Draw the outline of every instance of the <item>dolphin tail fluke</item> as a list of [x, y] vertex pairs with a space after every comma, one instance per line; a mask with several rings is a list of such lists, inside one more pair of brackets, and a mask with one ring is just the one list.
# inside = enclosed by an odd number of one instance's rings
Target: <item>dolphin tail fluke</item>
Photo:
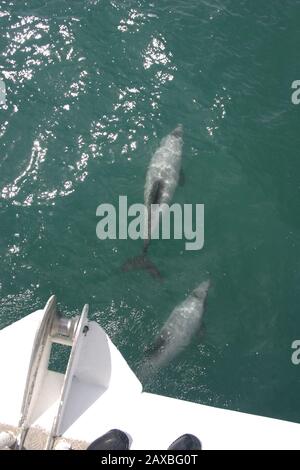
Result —
[[152, 261], [147, 257], [146, 256], [145, 252], [142, 253], [144, 254], [131, 258], [124, 263], [122, 267], [122, 270], [126, 272], [127, 271], [142, 269], [146, 270], [152, 277], [162, 280], [162, 276], [159, 270], [158, 269]]

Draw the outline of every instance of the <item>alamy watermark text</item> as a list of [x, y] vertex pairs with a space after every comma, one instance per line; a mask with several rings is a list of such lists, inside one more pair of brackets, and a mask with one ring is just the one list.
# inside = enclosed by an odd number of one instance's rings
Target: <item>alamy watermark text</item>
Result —
[[97, 225], [96, 230], [97, 237], [101, 240], [110, 239], [127, 239], [129, 238], [133, 240], [142, 239], [146, 240], [150, 238], [156, 240], [160, 238], [165, 239], [186, 239], [185, 250], [199, 250], [203, 248], [204, 242], [204, 204], [184, 204], [183, 206], [174, 203], [171, 207], [166, 204], [153, 204], [149, 209], [143, 204], [135, 204], [128, 206], [127, 196], [119, 196], [119, 204], [117, 209], [111, 204], [100, 204], [97, 209], [96, 215], [101, 218]]

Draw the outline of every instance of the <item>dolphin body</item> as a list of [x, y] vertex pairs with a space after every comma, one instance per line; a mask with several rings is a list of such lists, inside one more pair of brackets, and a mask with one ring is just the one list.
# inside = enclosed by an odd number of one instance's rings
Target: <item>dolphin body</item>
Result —
[[183, 139], [183, 128], [180, 123], [173, 131], [161, 140], [160, 146], [155, 152], [151, 160], [147, 171], [144, 192], [144, 203], [147, 210], [147, 218], [144, 225], [146, 231], [144, 235], [144, 245], [142, 255], [129, 259], [123, 266], [123, 271], [128, 271], [132, 269], [146, 269], [154, 277], [161, 277], [160, 273], [153, 263], [146, 257], [147, 251], [151, 241], [151, 237], [156, 229], [159, 221], [160, 209], [160, 204], [169, 204], [172, 199], [180, 177], [182, 155]]
[[170, 134], [163, 138], [159, 147], [154, 154], [149, 165], [146, 177], [144, 193], [144, 203], [148, 210], [148, 228], [144, 243], [144, 253], [146, 252], [150, 243], [152, 233], [155, 231], [159, 216], [159, 207], [156, 207], [154, 212], [151, 213], [151, 205], [169, 204], [171, 201], [178, 183], [181, 167], [183, 140], [183, 128], [180, 123]]
[[142, 365], [141, 371], [143, 376], [144, 373], [155, 372], [160, 368], [166, 365], [188, 346], [194, 336], [200, 329], [205, 308], [205, 304], [210, 284], [210, 280], [206, 280], [193, 290], [191, 294], [181, 303], [174, 309], [151, 346], [146, 351], [146, 358]]

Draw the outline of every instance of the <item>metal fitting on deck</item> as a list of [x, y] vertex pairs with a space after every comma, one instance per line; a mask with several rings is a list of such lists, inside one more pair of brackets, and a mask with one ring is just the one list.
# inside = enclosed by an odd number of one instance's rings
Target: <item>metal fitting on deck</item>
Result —
[[80, 317], [76, 316], [71, 318], [67, 318], [61, 315], [57, 314], [54, 319], [52, 324], [51, 331], [51, 337], [57, 342], [67, 345], [72, 345], [74, 337]]

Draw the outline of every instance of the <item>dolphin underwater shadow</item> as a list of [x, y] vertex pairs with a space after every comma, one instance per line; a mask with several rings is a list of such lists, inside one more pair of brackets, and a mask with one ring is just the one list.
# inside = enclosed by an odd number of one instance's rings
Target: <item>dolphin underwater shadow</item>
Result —
[[180, 123], [172, 132], [162, 139], [159, 147], [152, 157], [147, 171], [144, 190], [144, 203], [147, 209], [147, 220], [145, 220], [146, 234], [144, 234], [144, 242], [142, 254], [129, 259], [122, 265], [122, 271], [129, 271], [137, 269], [142, 269], [147, 271], [152, 277], [162, 280], [162, 276], [159, 270], [147, 256], [149, 246], [150, 246], [152, 235], [157, 228], [161, 216], [160, 207], [163, 204], [169, 204], [172, 199], [180, 178], [183, 141], [183, 126]]

